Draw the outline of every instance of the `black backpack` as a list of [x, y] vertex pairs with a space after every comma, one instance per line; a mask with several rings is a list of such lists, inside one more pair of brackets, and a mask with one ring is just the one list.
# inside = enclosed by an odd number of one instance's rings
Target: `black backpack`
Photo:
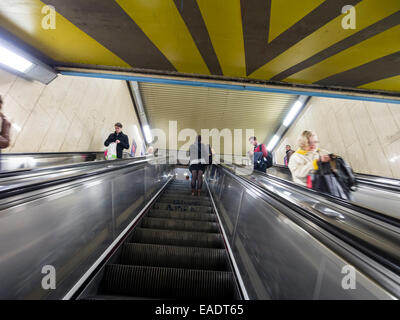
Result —
[[273, 160], [272, 153], [268, 151], [268, 153], [266, 159], [266, 167], [269, 168], [273, 166]]
[[[262, 151], [258, 152], [254, 152], [254, 169], [259, 170], [265, 172], [266, 169], [272, 167], [273, 165], [273, 160], [271, 152], [268, 151], [267, 156], [265, 159], [263, 156]], [[262, 144], [260, 144], [260, 150], [262, 150]]]

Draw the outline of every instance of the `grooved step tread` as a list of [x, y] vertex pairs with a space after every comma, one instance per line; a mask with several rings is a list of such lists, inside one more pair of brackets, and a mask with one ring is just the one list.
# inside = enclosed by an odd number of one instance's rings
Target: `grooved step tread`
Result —
[[194, 269], [224, 271], [228, 270], [228, 262], [225, 249], [187, 247], [183, 247], [167, 245], [160, 245], [136, 243], [128, 243], [123, 245], [120, 260], [120, 264], [129, 265], [145, 266]]
[[201, 200], [197, 199], [183, 199], [176, 197], [172, 197], [174, 198], [161, 198], [156, 202], [160, 203], [164, 203], [176, 205], [181, 205], [198, 206], [211, 207], [211, 203], [208, 201]]
[[212, 213], [213, 210], [212, 207], [207, 206], [203, 206], [189, 205], [180, 204], [162, 203], [156, 202], [153, 207], [153, 208], [158, 209], [176, 211], [184, 211], [197, 212], [201, 212]]
[[220, 233], [207, 233], [203, 232], [183, 231], [152, 229], [142, 228], [136, 227], [131, 238], [129, 242], [134, 242], [154, 244], [174, 245], [179, 246], [201, 247], [212, 248], [224, 248], [224, 244]]
[[194, 195], [188, 194], [190, 195], [178, 194], [169, 193], [167, 194], [162, 194], [160, 198], [174, 199], [193, 200], [207, 201], [211, 203], [211, 198], [210, 198], [206, 196], [200, 196]]
[[217, 298], [234, 299], [234, 281], [232, 272], [184, 269], [151, 267], [110, 264], [105, 267], [104, 275], [101, 294], [129, 296], [143, 296], [157, 298], [202, 298], [215, 299]]
[[214, 213], [192, 212], [182, 211], [184, 212], [177, 211], [163, 210], [155, 209], [151, 209], [147, 215], [149, 217], [163, 218], [192, 220], [195, 221], [206, 221], [213, 222], [217, 221], [216, 217]]
[[159, 218], [149, 217], [145, 217], [142, 219], [141, 226], [143, 228], [160, 229], [188, 231], [205, 232], [214, 233], [218, 233], [219, 229], [217, 223], [213, 222], [198, 221], [177, 219]]

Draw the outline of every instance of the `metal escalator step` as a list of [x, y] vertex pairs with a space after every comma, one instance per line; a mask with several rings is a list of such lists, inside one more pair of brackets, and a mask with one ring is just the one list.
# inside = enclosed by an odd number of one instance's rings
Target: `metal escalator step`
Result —
[[173, 197], [161, 197], [156, 201], [159, 203], [167, 203], [181, 205], [203, 206], [211, 207], [211, 202], [198, 199], [182, 199], [181, 197], [177, 196]]
[[182, 212], [165, 210], [151, 209], [149, 213], [148, 214], [149, 217], [161, 218], [180, 219], [184, 219], [196, 221], [208, 221], [213, 222], [217, 220], [215, 214], [208, 213], [204, 213], [200, 212], [201, 213], [193, 212]]
[[202, 196], [198, 197], [197, 195], [195, 196], [190, 195], [176, 194], [165, 194], [165, 193], [160, 197], [163, 198], [171, 199], [178, 198], [176, 199], [194, 200], [207, 201], [211, 203], [211, 199], [210, 198], [206, 196]]
[[114, 295], [140, 296], [158, 298], [182, 298], [235, 299], [235, 291], [233, 275], [229, 272], [198, 270], [170, 268], [164, 268], [111, 264], [106, 266], [102, 284], [102, 290], [101, 294]]
[[221, 234], [217, 233], [192, 232], [186, 231], [165, 230], [155, 229], [139, 228], [137, 226], [134, 230], [132, 238], [131, 237], [130, 242], [135, 242], [153, 244], [175, 245], [178, 246], [202, 247], [213, 248], [219, 248], [223, 249], [224, 245]]
[[213, 211], [212, 207], [208, 206], [204, 206], [188, 205], [180, 204], [162, 203], [156, 202], [152, 208], [164, 210], [179, 211], [201, 212], [212, 213]]
[[223, 249], [184, 247], [164, 245], [160, 245], [136, 243], [128, 243], [123, 246], [120, 259], [120, 264], [129, 265], [158, 267], [179, 268], [196, 269], [222, 271], [228, 270], [228, 262], [225, 249]]
[[217, 233], [219, 232], [218, 224], [214, 222], [197, 221], [189, 220], [183, 220], [163, 218], [145, 217], [142, 219], [141, 226], [142, 228], [174, 230], [202, 232]]

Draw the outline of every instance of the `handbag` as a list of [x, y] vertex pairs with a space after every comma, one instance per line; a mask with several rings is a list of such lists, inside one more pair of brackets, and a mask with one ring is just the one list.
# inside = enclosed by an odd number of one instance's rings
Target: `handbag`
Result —
[[113, 160], [117, 159], [117, 152], [116, 147], [117, 149], [117, 144], [115, 142], [111, 142], [113, 143], [110, 143], [106, 150], [105, 155], [106, 160]]
[[328, 194], [342, 199], [349, 200], [351, 199], [350, 191], [343, 185], [338, 177], [332, 169], [330, 162], [324, 162], [318, 161], [318, 167], [319, 169], [314, 172], [311, 176], [311, 188], [316, 191]]

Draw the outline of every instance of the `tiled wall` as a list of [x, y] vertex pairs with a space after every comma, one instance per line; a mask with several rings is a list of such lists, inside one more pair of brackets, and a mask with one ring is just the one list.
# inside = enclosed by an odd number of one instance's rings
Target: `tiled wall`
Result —
[[340, 99], [313, 97], [308, 105], [277, 146], [275, 155], [277, 163], [282, 164], [285, 153], [285, 144], [291, 144], [293, 149], [297, 149], [297, 140], [303, 130], [312, 130], [316, 132], [322, 148], [342, 156], [348, 161], [356, 172], [396, 178], [400, 178], [400, 104], [391, 104]]
[[[108, 135], [114, 131], [114, 123], [120, 121], [123, 125], [123, 132], [128, 135], [130, 144], [135, 136], [140, 153], [139, 141], [143, 138], [136, 136], [140, 129], [127, 86], [125, 81], [65, 76], [60, 75], [47, 86], [37, 82], [31, 82], [0, 70], [0, 93], [4, 99], [3, 113], [13, 122], [11, 134], [11, 142], [10, 147], [1, 152], [63, 152], [86, 151], [103, 151], [105, 148], [103, 144]], [[135, 124], [139, 130], [134, 129]]]

